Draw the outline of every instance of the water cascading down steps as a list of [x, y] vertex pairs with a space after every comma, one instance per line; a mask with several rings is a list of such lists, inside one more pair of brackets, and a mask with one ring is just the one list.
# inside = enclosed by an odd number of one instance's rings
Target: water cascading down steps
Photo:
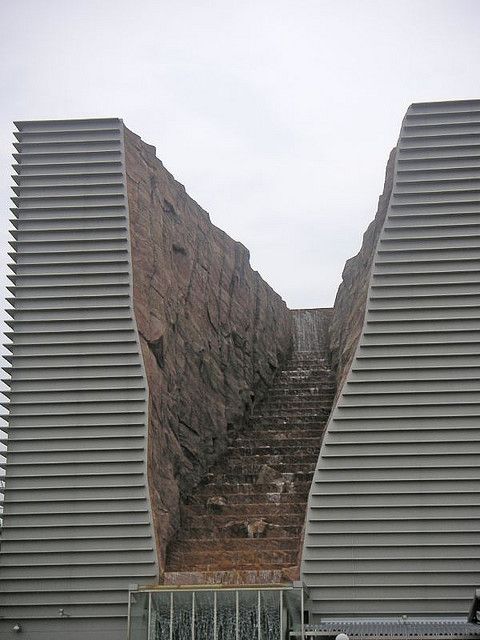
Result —
[[298, 566], [300, 546], [308, 493], [325, 426], [331, 407], [335, 391], [334, 379], [325, 361], [325, 354], [320, 351], [295, 351], [279, 375], [266, 397], [256, 408], [247, 429], [233, 438], [223, 458], [211, 471], [185, 504], [181, 531], [170, 549], [168, 565], [164, 580], [166, 584], [231, 583], [275, 583], [295, 578]]

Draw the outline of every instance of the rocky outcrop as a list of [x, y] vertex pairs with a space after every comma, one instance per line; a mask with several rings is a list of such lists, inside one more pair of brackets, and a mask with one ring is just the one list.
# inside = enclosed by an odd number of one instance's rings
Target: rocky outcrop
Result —
[[383, 192], [379, 198], [378, 208], [375, 217], [364, 234], [361, 248], [358, 254], [347, 261], [342, 274], [342, 280], [336, 296], [331, 320], [330, 331], [331, 366], [335, 372], [337, 383], [337, 390], [341, 389], [343, 382], [349, 370], [363, 325], [370, 274], [376, 246], [386, 215], [393, 185], [393, 178], [396, 149], [392, 149], [387, 165]]
[[245, 426], [253, 406], [270, 384], [277, 369], [290, 350], [292, 338], [292, 320], [285, 303], [250, 266], [248, 250], [212, 224], [207, 213], [192, 199], [155, 156], [155, 150], [130, 131], [125, 130], [125, 145], [134, 289], [134, 307], [149, 388], [149, 427], [148, 470], [160, 565], [164, 570], [166, 547], [179, 526], [180, 505], [183, 496], [191, 494], [193, 488], [226, 449], [230, 435]]

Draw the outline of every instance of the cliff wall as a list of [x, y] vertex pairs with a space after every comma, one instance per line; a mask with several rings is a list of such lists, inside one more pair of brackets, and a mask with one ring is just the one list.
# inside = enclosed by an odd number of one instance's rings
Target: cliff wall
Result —
[[134, 291], [134, 306], [149, 387], [149, 437], [148, 472], [161, 570], [165, 565], [166, 547], [178, 528], [181, 497], [190, 493], [199, 480], [226, 449], [228, 436], [244, 425], [253, 405], [270, 384], [279, 365], [292, 347], [292, 318], [284, 302], [250, 266], [248, 250], [212, 224], [207, 213], [192, 199], [155, 156], [155, 150], [126, 128], [125, 147]]
[[335, 374], [337, 382], [337, 390], [341, 389], [344, 380], [350, 368], [362, 328], [364, 320], [367, 295], [370, 273], [377, 243], [386, 215], [392, 190], [396, 152], [395, 148], [391, 151], [387, 164], [383, 191], [379, 199], [376, 215], [364, 234], [361, 248], [358, 254], [347, 261], [342, 274], [342, 280], [337, 293], [331, 318], [330, 335], [331, 367]]

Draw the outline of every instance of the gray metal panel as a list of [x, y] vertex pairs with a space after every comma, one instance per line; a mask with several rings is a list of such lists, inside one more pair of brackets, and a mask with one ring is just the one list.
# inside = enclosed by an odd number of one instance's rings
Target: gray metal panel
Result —
[[400, 618], [385, 619], [372, 620], [347, 620], [343, 619], [323, 621], [317, 626], [306, 626], [305, 635], [310, 638], [334, 636], [340, 633], [346, 633], [349, 637], [362, 638], [391, 640], [395, 638], [413, 638], [422, 639], [434, 637], [448, 639], [475, 638], [480, 635], [479, 624], [469, 623], [462, 619], [451, 618], [439, 619], [427, 619], [417, 618], [412, 620]]
[[352, 366], [330, 419], [310, 492], [301, 575], [310, 591], [313, 622], [322, 616], [421, 615], [466, 615], [474, 588], [480, 581], [480, 215], [480, 101], [412, 105], [406, 114], [400, 135], [392, 196], [371, 272], [364, 327]]
[[10, 286], [8, 365], [8, 415], [2, 419], [7, 447], [3, 530], [0, 554], [0, 606], [2, 613], [0, 637], [10, 637], [14, 623], [21, 623], [25, 638], [108, 638], [119, 640], [125, 636], [129, 584], [155, 582], [158, 570], [147, 483], [146, 468], [148, 391], [133, 310], [128, 216], [123, 145], [123, 123], [117, 119], [17, 123], [15, 176]]

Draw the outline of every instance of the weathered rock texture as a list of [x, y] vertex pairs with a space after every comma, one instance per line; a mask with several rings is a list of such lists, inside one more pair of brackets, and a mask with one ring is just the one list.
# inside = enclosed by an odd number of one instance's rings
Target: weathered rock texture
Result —
[[390, 154], [386, 169], [384, 188], [379, 200], [377, 211], [374, 219], [370, 224], [364, 234], [361, 248], [358, 254], [347, 261], [342, 274], [342, 280], [336, 296], [331, 320], [330, 331], [331, 366], [336, 376], [338, 390], [340, 390], [351, 365], [364, 321], [367, 294], [371, 268], [377, 242], [385, 219], [392, 190], [396, 148]]
[[329, 339], [329, 329], [332, 318], [333, 309], [329, 308], [315, 308], [313, 309], [297, 309], [291, 310], [294, 326], [294, 343], [296, 351], [321, 351], [324, 358], [328, 361], [330, 356]]
[[229, 436], [245, 425], [253, 406], [270, 384], [279, 365], [291, 350], [292, 334], [291, 315], [283, 301], [250, 266], [248, 250], [212, 224], [207, 213], [191, 198], [155, 156], [155, 149], [126, 129], [125, 145], [134, 289], [134, 306], [149, 387], [149, 439], [148, 470], [160, 565], [164, 570], [166, 547], [179, 526], [180, 503], [225, 450]]
[[223, 459], [214, 467], [184, 506], [181, 532], [170, 550], [165, 580], [167, 584], [198, 584], [279, 583], [299, 578], [299, 557], [308, 492], [335, 390], [333, 379], [323, 357], [322, 343], [316, 351], [294, 351], [266, 396], [255, 409], [248, 429], [233, 438]]

